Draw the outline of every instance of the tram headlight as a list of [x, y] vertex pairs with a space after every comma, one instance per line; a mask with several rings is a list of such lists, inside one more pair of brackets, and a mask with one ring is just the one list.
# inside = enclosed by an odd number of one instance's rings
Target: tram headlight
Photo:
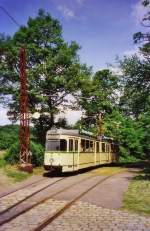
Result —
[[54, 160], [53, 158], [50, 158], [49, 161], [51, 165], [53, 165], [51, 164], [55, 161]]

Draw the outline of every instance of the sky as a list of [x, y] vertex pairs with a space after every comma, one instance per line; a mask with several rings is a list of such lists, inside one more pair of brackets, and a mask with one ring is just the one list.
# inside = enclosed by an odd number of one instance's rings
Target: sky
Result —
[[[140, 20], [145, 12], [141, 4], [141, 0], [68, 0], [23, 0], [25, 1], [17, 0], [0, 0], [0, 6], [4, 7], [15, 19], [20, 25], [26, 25], [29, 16], [35, 18], [39, 8], [43, 8], [52, 15], [53, 18], [57, 18], [60, 22], [62, 26], [64, 39], [69, 43], [72, 41], [76, 41], [81, 47], [79, 54], [81, 62], [93, 67], [93, 73], [103, 68], [107, 68], [109, 64], [116, 65], [116, 56], [123, 57], [123, 55], [132, 55], [137, 49], [133, 42], [133, 34], [144, 29], [140, 25]], [[18, 28], [0, 8], [0, 33], [12, 35], [16, 32]], [[7, 123], [8, 121], [6, 117], [6, 109], [0, 108], [0, 125]], [[78, 119], [71, 116], [72, 120]]]

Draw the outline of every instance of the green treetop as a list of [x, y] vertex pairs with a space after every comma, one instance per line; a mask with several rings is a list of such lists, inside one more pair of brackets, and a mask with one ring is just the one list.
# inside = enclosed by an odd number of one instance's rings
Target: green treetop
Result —
[[11, 37], [1, 35], [0, 40], [0, 44], [1, 48], [0, 53], [0, 92], [4, 103], [8, 105], [9, 109], [8, 116], [14, 121], [18, 119], [19, 111], [19, 89], [20, 85], [19, 78], [19, 51], [20, 47], [25, 47], [27, 55], [27, 68], [28, 84], [29, 106], [30, 113], [39, 112], [41, 116], [37, 119], [32, 119], [32, 121], [38, 129], [38, 137], [45, 137], [45, 131], [53, 126], [55, 122], [55, 116], [59, 111], [60, 104], [62, 110], [66, 107], [76, 106], [75, 103], [71, 105], [68, 95], [73, 95], [78, 96], [81, 88], [85, 85], [85, 81], [89, 80], [90, 70], [85, 65], [81, 65], [78, 56], [79, 45], [75, 42], [71, 42], [70, 45], [63, 40], [62, 33], [62, 28], [58, 20], [54, 19], [47, 13], [40, 9], [37, 18], [28, 18], [27, 26], [23, 26]]

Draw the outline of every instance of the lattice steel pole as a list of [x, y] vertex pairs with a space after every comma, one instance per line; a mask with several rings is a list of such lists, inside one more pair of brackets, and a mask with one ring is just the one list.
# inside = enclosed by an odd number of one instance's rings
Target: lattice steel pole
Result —
[[[19, 131], [20, 149], [20, 169], [25, 171], [32, 172], [31, 155], [29, 148], [30, 137], [29, 126], [29, 121], [28, 102], [27, 84], [26, 65], [26, 58], [25, 49], [21, 47], [20, 52], [20, 96], [20, 127]], [[16, 27], [20, 27], [20, 25], [12, 15], [2, 6], [0, 6], [0, 9], [18, 26]]]
[[29, 119], [28, 102], [27, 80], [26, 69], [26, 53], [24, 48], [21, 48], [20, 51], [20, 127], [19, 132], [20, 150], [20, 169], [24, 171], [31, 172], [32, 172], [31, 155], [30, 148], [29, 150], [30, 140], [30, 136], [29, 123], [30, 117]]

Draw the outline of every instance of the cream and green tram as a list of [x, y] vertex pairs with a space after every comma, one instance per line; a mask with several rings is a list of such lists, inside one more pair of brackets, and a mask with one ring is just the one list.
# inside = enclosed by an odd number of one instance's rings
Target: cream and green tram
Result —
[[44, 166], [45, 170], [57, 170], [63, 172], [70, 172], [77, 171], [81, 169], [108, 163], [117, 162], [118, 156], [116, 149], [116, 144], [112, 140], [108, 139], [99, 140], [95, 137], [90, 135], [83, 132], [82, 133], [77, 130], [56, 129], [52, 129], [47, 132], [46, 137], [46, 143], [44, 159]]

